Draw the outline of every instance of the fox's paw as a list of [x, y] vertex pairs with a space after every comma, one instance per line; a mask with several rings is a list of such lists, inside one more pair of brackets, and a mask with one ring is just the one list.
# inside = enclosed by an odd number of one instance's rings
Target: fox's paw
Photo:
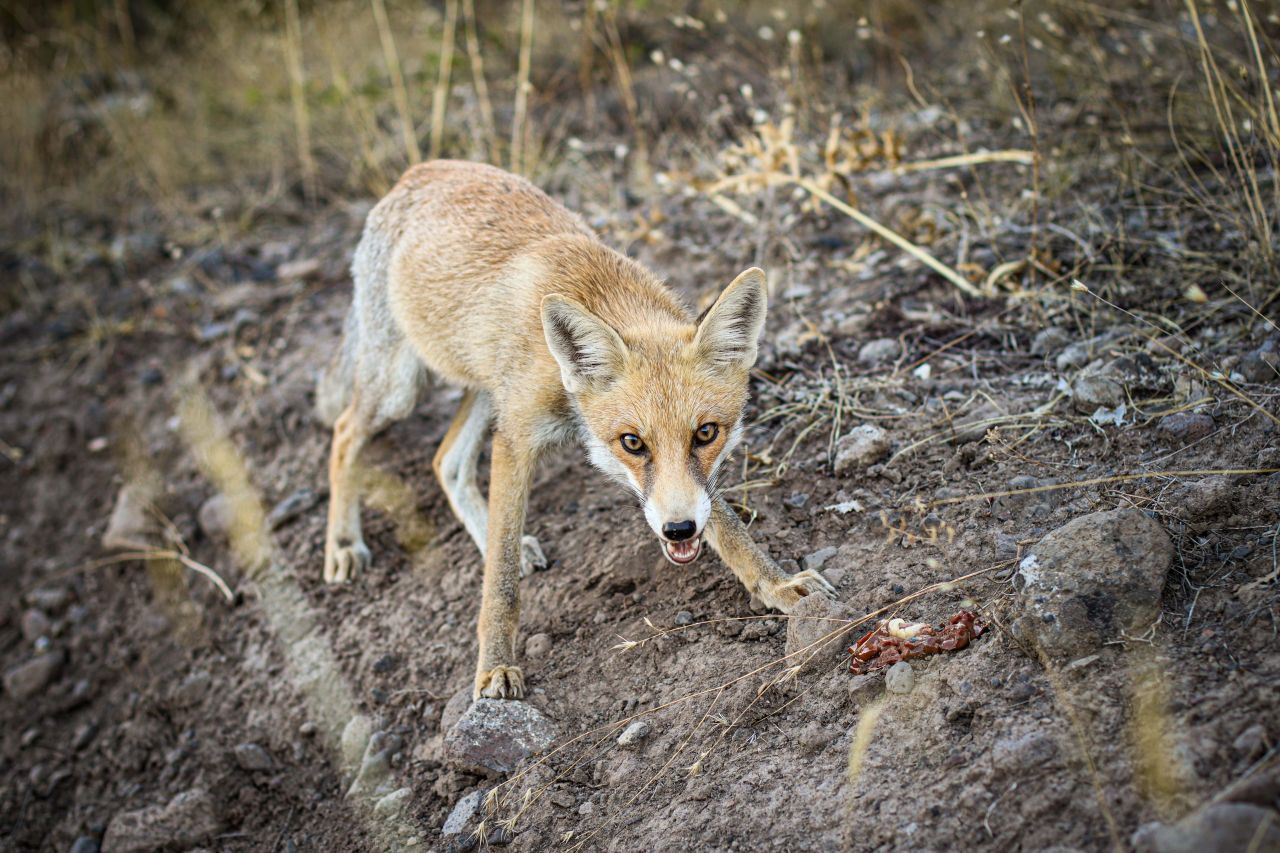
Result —
[[811, 569], [801, 571], [778, 582], [768, 589], [762, 591], [761, 599], [769, 606], [787, 613], [803, 598], [810, 595], [816, 595], [828, 599], [834, 598], [835, 590], [823, 576]]
[[535, 572], [547, 569], [548, 563], [538, 540], [529, 534], [522, 537], [521, 550], [521, 563], [520, 578], [527, 577]]
[[478, 672], [476, 676], [473, 698], [520, 699], [524, 697], [523, 671], [517, 666], [500, 666], [489, 670]]
[[330, 543], [326, 548], [324, 568], [324, 579], [326, 583], [345, 583], [359, 573], [367, 569], [371, 561], [370, 551], [362, 541], [340, 540], [336, 543]]

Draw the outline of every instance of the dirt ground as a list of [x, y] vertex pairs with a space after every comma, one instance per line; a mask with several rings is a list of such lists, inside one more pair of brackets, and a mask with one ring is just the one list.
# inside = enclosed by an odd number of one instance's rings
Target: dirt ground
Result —
[[[914, 689], [889, 693], [883, 671], [852, 676], [845, 646], [874, 623], [850, 624], [843, 642], [788, 674], [786, 617], [759, 609], [712, 553], [683, 569], [666, 563], [633, 500], [594, 471], [576, 449], [553, 454], [539, 468], [527, 519], [551, 563], [521, 583], [527, 700], [556, 723], [555, 752], [502, 777], [469, 774], [448, 761], [442, 742], [445, 705], [471, 684], [482, 561], [433, 478], [430, 461], [460, 394], [432, 386], [414, 414], [373, 443], [365, 526], [374, 566], [348, 586], [321, 583], [328, 431], [312, 417], [315, 375], [337, 344], [350, 293], [347, 265], [373, 197], [335, 198], [308, 208], [296, 193], [252, 214], [252, 226], [195, 241], [146, 203], [115, 217], [66, 217], [57, 250], [16, 228], [0, 256], [13, 298], [0, 322], [0, 584], [0, 670], [38, 663], [0, 697], [0, 847], [60, 851], [100, 839], [115, 817], [204, 790], [209, 831], [171, 831], [158, 848], [229, 850], [466, 849], [477, 842], [527, 850], [1094, 850], [1132, 847], [1141, 826], [1176, 820], [1222, 798], [1275, 809], [1280, 685], [1278, 379], [1253, 370], [1275, 352], [1274, 277], [1249, 308], [1155, 247], [1179, 239], [1206, 258], [1221, 235], [1193, 212], [1160, 209], [1104, 184], [1105, 169], [1071, 178], [1096, 193], [1040, 211], [1042, 271], [1017, 270], [1026, 286], [975, 297], [790, 186], [729, 202], [715, 192], [583, 190], [628, 181], [607, 155], [539, 182], [582, 212], [607, 242], [656, 269], [696, 310], [746, 265], [766, 266], [773, 297], [743, 445], [726, 486], [762, 546], [792, 569], [819, 564], [848, 611], [939, 623], [960, 609], [976, 610], [992, 627], [966, 650], [913, 661]], [[1152, 625], [1103, 637], [1072, 661], [1050, 661], [1020, 634], [1019, 562], [1046, 533], [1090, 512], [1138, 508], [1166, 531], [1174, 554]], [[983, 208], [1025, 221], [1027, 166], [1000, 171], [877, 173], [856, 183], [858, 205], [945, 258], [993, 270], [1026, 245], [1027, 232], [975, 223], [972, 236], [939, 211]], [[354, 714], [395, 738], [390, 775], [412, 794], [398, 814], [347, 798], [353, 772], [339, 742]], [[931, 108], [901, 102], [877, 113], [878, 126], [903, 128], [915, 160], [951, 155]], [[122, 559], [101, 540], [128, 492], [142, 496], [143, 558]], [[870, 464], [836, 465], [840, 437], [862, 423], [884, 428], [890, 449]], [[440, 832], [460, 799], [499, 790], [479, 839]], [[207, 220], [234, 221], [244, 211], [234, 192], [210, 191], [196, 205]], [[1010, 129], [973, 124], [972, 148], [1020, 147]], [[1042, 91], [1046, 138], [1076, 120]], [[1082, 383], [1102, 373], [1123, 393], [1095, 407]], [[617, 737], [635, 718], [650, 723], [646, 735], [623, 747]], [[255, 530], [267, 530], [262, 567], [245, 558]], [[1181, 296], [1196, 281], [1212, 292], [1207, 306]], [[1191, 311], [1160, 327], [1157, 304]]]

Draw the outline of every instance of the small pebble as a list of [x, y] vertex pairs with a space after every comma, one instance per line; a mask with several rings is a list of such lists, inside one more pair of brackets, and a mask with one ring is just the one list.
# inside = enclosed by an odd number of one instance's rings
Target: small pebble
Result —
[[898, 694], [905, 694], [911, 692], [915, 685], [915, 676], [910, 663], [906, 661], [900, 661], [889, 668], [885, 676], [885, 687], [888, 692]]
[[651, 727], [648, 722], [641, 720], [636, 720], [627, 726], [619, 736], [617, 740], [618, 745], [625, 748], [633, 746], [648, 737], [651, 731]]

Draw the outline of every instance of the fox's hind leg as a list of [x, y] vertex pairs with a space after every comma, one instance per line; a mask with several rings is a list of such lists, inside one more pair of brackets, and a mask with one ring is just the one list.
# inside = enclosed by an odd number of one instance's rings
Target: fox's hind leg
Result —
[[[492, 421], [492, 402], [489, 393], [468, 390], [433, 460], [434, 471], [454, 513], [474, 541], [483, 557], [486, 552], [488, 524], [488, 508], [478, 483], [477, 462]], [[522, 537], [521, 558], [521, 577], [546, 567], [546, 559], [537, 538], [526, 535]]]
[[368, 439], [390, 424], [407, 416], [416, 403], [423, 375], [421, 363], [405, 342], [369, 353], [357, 367], [352, 399], [334, 424], [329, 471], [330, 493], [324, 564], [324, 580], [329, 583], [344, 582], [369, 566], [370, 552], [363, 540], [360, 519], [360, 479], [359, 456]]

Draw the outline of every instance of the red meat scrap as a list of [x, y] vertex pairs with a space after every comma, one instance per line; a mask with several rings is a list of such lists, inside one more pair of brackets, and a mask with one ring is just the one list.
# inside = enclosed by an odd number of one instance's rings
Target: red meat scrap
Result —
[[907, 624], [901, 619], [881, 620], [874, 629], [863, 636], [850, 647], [852, 673], [861, 674], [893, 665], [899, 661], [942, 652], [963, 649], [986, 630], [987, 624], [970, 611], [961, 611], [949, 619], [945, 625], [938, 629], [926, 624]]

